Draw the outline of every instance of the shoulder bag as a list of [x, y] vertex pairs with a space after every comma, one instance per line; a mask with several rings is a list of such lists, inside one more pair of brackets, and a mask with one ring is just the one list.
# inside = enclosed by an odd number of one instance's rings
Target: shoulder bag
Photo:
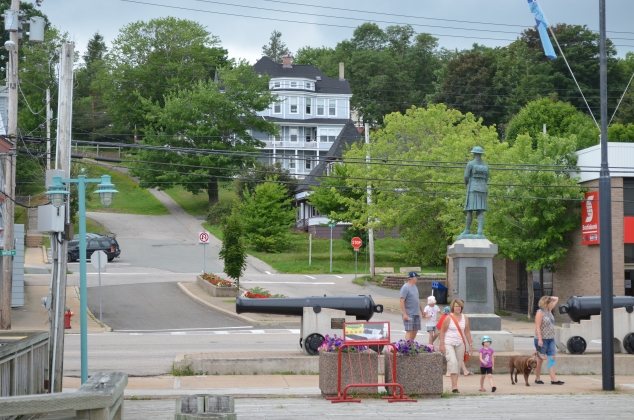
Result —
[[[465, 340], [464, 335], [460, 326], [456, 320], [453, 316], [454, 315], [449, 315], [453, 321], [457, 328], [461, 336], [464, 346], [465, 349], [464, 354], [464, 360], [465, 362], [469, 360], [469, 353], [467, 350], [467, 345]], [[466, 324], [466, 320], [465, 318], [465, 322]]]

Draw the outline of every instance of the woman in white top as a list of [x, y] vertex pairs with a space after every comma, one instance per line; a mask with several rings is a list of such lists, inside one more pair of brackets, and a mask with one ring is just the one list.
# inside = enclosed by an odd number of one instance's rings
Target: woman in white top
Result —
[[[465, 343], [469, 344], [469, 354], [473, 353], [473, 347], [468, 318], [462, 314], [464, 307], [464, 302], [459, 299], [455, 299], [450, 303], [451, 312], [450, 316], [447, 316], [443, 322], [440, 333], [440, 351], [444, 353], [451, 373], [452, 389], [452, 393], [458, 393], [458, 385], [459, 369], [464, 358], [465, 348]], [[456, 322], [459, 326], [464, 336], [464, 341], [456, 324]]]

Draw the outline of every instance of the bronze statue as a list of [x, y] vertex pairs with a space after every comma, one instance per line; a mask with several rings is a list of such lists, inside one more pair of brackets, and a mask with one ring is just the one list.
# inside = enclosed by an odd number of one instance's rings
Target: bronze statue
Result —
[[[464, 208], [466, 212], [466, 228], [464, 232], [459, 235], [458, 239], [465, 238], [486, 238], [483, 234], [484, 218], [484, 213], [487, 209], [487, 201], [488, 189], [487, 182], [489, 179], [489, 169], [487, 164], [481, 159], [484, 152], [483, 147], [477, 146], [470, 151], [473, 153], [474, 159], [467, 164], [464, 175], [465, 183], [467, 187], [466, 200]], [[475, 211], [478, 221], [478, 227], [477, 234], [474, 235], [470, 233], [473, 211]]]

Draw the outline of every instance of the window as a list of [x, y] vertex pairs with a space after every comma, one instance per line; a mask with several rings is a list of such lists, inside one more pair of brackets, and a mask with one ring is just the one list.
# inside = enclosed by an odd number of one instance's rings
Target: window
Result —
[[306, 157], [305, 160], [305, 169], [310, 170], [312, 167], [312, 159], [310, 157]]
[[306, 82], [306, 89], [312, 89], [312, 85], [311, 82]]
[[296, 97], [291, 97], [290, 100], [290, 113], [298, 113], [298, 98]]
[[274, 137], [274, 141], [278, 141], [281, 142], [281, 136], [279, 135], [275, 135]]
[[623, 178], [623, 184], [624, 216], [628, 217], [634, 216], [634, 178]]
[[290, 128], [290, 141], [296, 142], [298, 139], [298, 128]]
[[293, 88], [297, 88], [297, 82], [290, 82], [290, 87]]
[[306, 131], [305, 134], [305, 140], [306, 142], [310, 142], [311, 140], [311, 136], [309, 131]]
[[281, 87], [281, 83], [279, 81], [275, 81], [277, 82], [274, 82], [274, 88], [279, 88]]
[[318, 99], [317, 102], [317, 114], [318, 116], [322, 116], [325, 115], [325, 100], [321, 99]]
[[289, 163], [289, 169], [295, 169], [296, 167], [296, 163], [295, 159], [291, 159]]
[[339, 132], [339, 129], [329, 128], [331, 129], [320, 129], [320, 142], [334, 142]]
[[307, 98], [305, 99], [306, 103], [306, 111], [305, 111], [308, 115], [312, 114], [312, 100], [311, 98]]
[[627, 264], [634, 264], [634, 244], [625, 244], [624, 247], [624, 255], [624, 262]]
[[280, 114], [281, 112], [281, 103], [277, 102], [273, 104], [273, 113], [276, 114]]
[[336, 100], [329, 100], [329, 116], [336, 116]]

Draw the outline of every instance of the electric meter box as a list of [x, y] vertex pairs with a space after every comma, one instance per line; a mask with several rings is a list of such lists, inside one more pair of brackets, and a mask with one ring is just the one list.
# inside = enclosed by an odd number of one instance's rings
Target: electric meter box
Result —
[[64, 206], [57, 208], [50, 204], [46, 205], [38, 206], [38, 215], [37, 230], [42, 233], [53, 232], [64, 232], [65, 218], [65, 208]]
[[16, 10], [6, 9], [4, 13], [4, 27], [5, 31], [11, 31], [13, 32], [18, 30], [19, 26], [19, 12]]
[[33, 42], [37, 42], [39, 43], [44, 41], [45, 23], [44, 18], [36, 16], [30, 17], [29, 37], [29, 41]]

